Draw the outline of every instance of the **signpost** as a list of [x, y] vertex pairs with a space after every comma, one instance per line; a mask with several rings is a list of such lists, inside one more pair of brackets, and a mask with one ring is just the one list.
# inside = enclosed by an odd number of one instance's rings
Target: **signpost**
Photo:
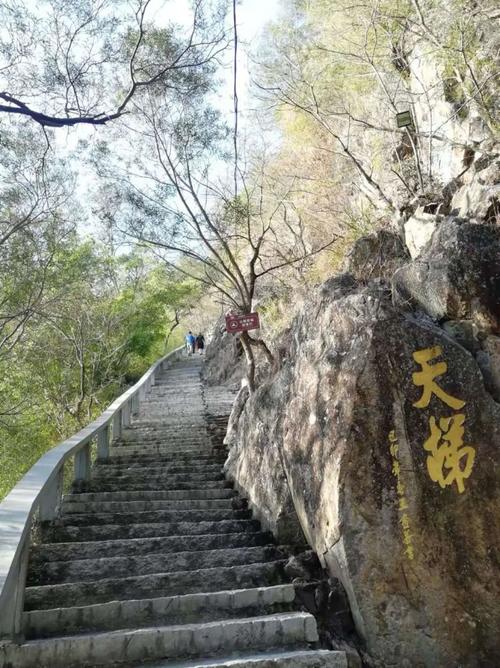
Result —
[[257, 312], [243, 315], [234, 315], [232, 314], [226, 315], [226, 331], [230, 333], [235, 333], [257, 329], [260, 327], [259, 316]]
[[411, 112], [409, 111], [405, 111], [396, 114], [396, 118], [397, 126], [398, 128], [407, 127], [412, 125], [412, 119]]

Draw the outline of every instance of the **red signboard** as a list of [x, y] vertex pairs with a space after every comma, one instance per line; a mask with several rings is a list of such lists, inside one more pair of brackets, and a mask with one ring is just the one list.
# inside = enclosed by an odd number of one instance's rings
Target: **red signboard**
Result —
[[243, 315], [235, 315], [231, 314], [226, 316], [226, 332], [233, 333], [247, 331], [260, 328], [259, 316], [257, 312]]

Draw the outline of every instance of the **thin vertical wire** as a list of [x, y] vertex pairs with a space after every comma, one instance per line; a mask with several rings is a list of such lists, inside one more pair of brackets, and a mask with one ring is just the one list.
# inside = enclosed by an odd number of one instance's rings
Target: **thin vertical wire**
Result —
[[233, 67], [233, 94], [234, 116], [233, 145], [234, 143], [234, 187], [235, 201], [238, 196], [238, 105], [237, 82], [237, 67], [238, 45], [237, 20], [236, 4], [238, 0], [232, 0], [233, 20], [234, 48], [234, 52], [233, 56], [234, 60]]

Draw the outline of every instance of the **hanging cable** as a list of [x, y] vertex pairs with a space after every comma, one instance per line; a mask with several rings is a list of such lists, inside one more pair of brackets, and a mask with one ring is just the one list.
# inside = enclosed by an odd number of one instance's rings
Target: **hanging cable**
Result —
[[237, 0], [232, 0], [233, 20], [234, 48], [233, 56], [234, 60], [233, 67], [233, 93], [234, 127], [233, 133], [234, 155], [234, 189], [235, 203], [238, 196], [238, 105], [237, 82], [237, 68], [238, 46], [237, 19], [237, 13], [236, 8]]

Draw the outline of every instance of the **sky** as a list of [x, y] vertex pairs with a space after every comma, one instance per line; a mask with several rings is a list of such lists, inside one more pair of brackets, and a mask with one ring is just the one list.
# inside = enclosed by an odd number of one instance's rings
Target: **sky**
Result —
[[[248, 111], [254, 106], [249, 93], [250, 79], [250, 55], [258, 52], [259, 40], [268, 23], [276, 20], [279, 15], [281, 0], [240, 0], [237, 6], [238, 52], [238, 85], [239, 112], [238, 117], [240, 144], [244, 142], [247, 135], [252, 133], [252, 118]], [[154, 20], [159, 26], [172, 22], [191, 26], [189, 0], [153, 0], [149, 6], [147, 17]], [[228, 67], [222, 71], [223, 84], [214, 103], [226, 117], [229, 125], [234, 124], [233, 103], [233, 85], [232, 56], [227, 53]], [[78, 144], [79, 140], [106, 135], [102, 127], [95, 129], [84, 126], [78, 126], [65, 131], [61, 130], [56, 132], [55, 138], [60, 150], [71, 154]], [[89, 200], [89, 195], [96, 183], [94, 171], [80, 162], [76, 188], [79, 201], [87, 208], [83, 203]], [[222, 180], [228, 179], [233, 167], [221, 163], [212, 167], [212, 176]], [[91, 222], [89, 219], [84, 225], [88, 233], [93, 233]], [[232, 27], [232, 17], [230, 15], [228, 29]]]
[[[239, 0], [237, 6], [237, 26], [239, 47], [238, 64], [238, 89], [239, 107], [241, 114], [241, 122], [245, 123], [245, 112], [248, 108], [250, 100], [248, 92], [250, 82], [249, 71], [249, 52], [258, 50], [259, 39], [267, 24], [277, 19], [279, 15], [281, 0]], [[167, 3], [163, 0], [153, 0], [151, 15], [159, 23], [170, 20], [179, 21], [190, 25], [189, 0], [171, 0]], [[226, 92], [221, 94], [221, 110], [227, 110], [230, 116], [233, 108], [232, 89], [232, 69], [227, 69], [226, 74]]]
[[[250, 81], [250, 52], [257, 53], [259, 40], [266, 26], [279, 17], [281, 0], [239, 0], [237, 7], [238, 50], [238, 59], [237, 68], [238, 72], [239, 124], [243, 134], [245, 124], [248, 120], [248, 109], [252, 106], [249, 93]], [[171, 21], [189, 26], [191, 25], [190, 17], [189, 0], [153, 0], [148, 9], [147, 17], [154, 20], [158, 25], [164, 25]], [[228, 53], [228, 68], [221, 73], [225, 82], [218, 96], [220, 112], [227, 113], [228, 122], [232, 123], [233, 109], [233, 78], [232, 65], [229, 61], [231, 57]], [[91, 129], [80, 126], [65, 132], [61, 131], [57, 133], [56, 140], [60, 147], [65, 147], [69, 150], [73, 150], [80, 139], [93, 133]]]

